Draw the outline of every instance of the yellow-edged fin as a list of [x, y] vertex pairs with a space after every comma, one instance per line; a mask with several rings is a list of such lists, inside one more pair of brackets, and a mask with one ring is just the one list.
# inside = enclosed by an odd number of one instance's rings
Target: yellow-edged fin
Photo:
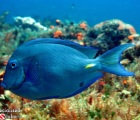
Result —
[[84, 67], [87, 69], [91, 68], [95, 66], [95, 64], [89, 64]]

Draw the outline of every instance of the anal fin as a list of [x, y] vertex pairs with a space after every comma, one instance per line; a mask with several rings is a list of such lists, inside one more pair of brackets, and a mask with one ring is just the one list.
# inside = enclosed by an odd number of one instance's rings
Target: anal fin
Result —
[[80, 93], [86, 89], [97, 80], [103, 76], [104, 75], [100, 72], [97, 71], [93, 73], [92, 76], [94, 76], [94, 77], [86, 82], [86, 80], [83, 84], [82, 82], [82, 86], [80, 82], [79, 87], [79, 89], [78, 89], [74, 92], [66, 96], [62, 97], [59, 98], [66, 98], [71, 97], [75, 95]]

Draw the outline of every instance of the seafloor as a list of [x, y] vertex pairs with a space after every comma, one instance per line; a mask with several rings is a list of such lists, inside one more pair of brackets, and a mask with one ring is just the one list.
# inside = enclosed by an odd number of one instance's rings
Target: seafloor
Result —
[[[99, 48], [97, 56], [102, 54], [106, 51], [115, 47], [121, 44], [128, 43], [132, 43], [136, 46], [125, 51], [122, 56], [121, 64], [127, 69], [135, 73], [135, 76], [131, 77], [122, 77], [107, 73], [104, 73], [104, 77], [100, 79], [86, 90], [80, 94], [70, 98], [66, 99], [55, 99], [39, 101], [32, 101], [15, 95], [8, 91], [4, 91], [1, 87], [0, 89], [0, 110], [20, 110], [20, 112], [5, 112], [4, 113], [6, 116], [11, 115], [16, 117], [11, 119], [18, 120], [140, 120], [140, 57], [140, 36], [132, 25], [125, 23], [122, 21], [117, 19], [109, 20], [98, 23], [94, 26], [89, 26], [86, 21], [82, 21], [78, 23], [75, 23], [71, 21], [62, 21], [58, 19], [54, 20], [49, 19], [43, 20], [35, 20], [29, 17], [14, 17], [15, 21], [12, 25], [5, 22], [5, 19], [9, 12], [4, 12], [0, 17], [0, 80], [3, 80], [4, 73], [7, 62], [10, 56], [16, 48], [18, 46], [29, 40], [37, 38], [58, 38], [70, 40], [86, 46], [93, 46]], [[4, 112], [1, 111], [0, 115]], [[18, 116], [20, 118], [15, 118]]]

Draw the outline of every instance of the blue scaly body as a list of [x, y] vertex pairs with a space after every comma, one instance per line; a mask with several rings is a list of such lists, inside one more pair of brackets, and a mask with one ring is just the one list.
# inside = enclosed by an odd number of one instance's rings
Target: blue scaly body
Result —
[[9, 90], [18, 95], [32, 100], [39, 100], [55, 98], [65, 98], [73, 96], [83, 91], [98, 79], [103, 76], [102, 71], [109, 72], [117, 75], [124, 76], [131, 76], [135, 74], [125, 70], [120, 64], [120, 57], [122, 52], [129, 47], [133, 46], [133, 44], [127, 44], [119, 46], [94, 59], [93, 59], [97, 52], [97, 49], [89, 47], [85, 47], [80, 45], [76, 43], [65, 40], [55, 39], [40, 38], [40, 39], [33, 40], [25, 43], [21, 46], [17, 48], [9, 60], [6, 69], [3, 82], [1, 84], [4, 88]]

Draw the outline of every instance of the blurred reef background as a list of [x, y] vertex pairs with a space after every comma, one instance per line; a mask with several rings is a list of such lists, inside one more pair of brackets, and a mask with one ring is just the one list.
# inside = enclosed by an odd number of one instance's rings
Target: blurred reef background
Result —
[[[54, 14], [58, 9], [53, 10], [59, 5], [50, 5], [53, 9], [50, 9], [51, 16], [48, 15], [46, 18], [42, 19], [39, 15], [37, 16], [32, 15], [32, 9], [28, 15], [26, 11], [24, 14], [25, 9], [21, 11], [15, 11], [11, 8], [17, 3], [13, 3], [9, 6], [11, 2], [7, 4], [9, 9], [7, 9], [0, 4], [0, 8], [1, 12], [0, 17], [0, 79], [2, 82], [3, 78], [5, 69], [8, 59], [16, 48], [25, 42], [37, 38], [59, 38], [68, 40], [73, 41], [85, 46], [91, 46], [95, 47], [99, 49], [97, 56], [102, 54], [107, 51], [121, 44], [130, 43], [136, 44], [135, 46], [125, 51], [122, 56], [121, 64], [125, 66], [125, 68], [135, 73], [135, 76], [131, 77], [122, 77], [107, 73], [104, 73], [104, 77], [98, 80], [95, 84], [91, 85], [88, 89], [81, 93], [73, 97], [66, 99], [57, 99], [38, 101], [32, 101], [15, 95], [8, 91], [4, 91], [1, 87], [0, 90], [0, 109], [20, 109], [20, 118], [13, 120], [140, 120], [140, 33], [140, 23], [138, 23], [140, 20], [139, 16], [137, 16], [136, 12], [138, 4], [137, 0], [135, 0], [134, 6], [130, 8], [131, 0], [127, 0], [129, 1], [124, 3], [124, 9], [121, 8], [123, 6], [120, 2], [120, 7], [117, 11], [122, 11], [123, 15], [121, 17], [117, 17], [118, 13], [114, 12], [113, 16], [107, 12], [102, 14], [102, 19], [96, 19], [91, 22], [94, 17], [89, 16], [91, 14], [90, 10], [88, 17], [77, 17], [77, 14], [84, 15], [85, 13], [80, 12], [76, 13], [72, 16], [63, 17], [61, 13], [59, 18], [55, 13], [53, 17], [52, 11]], [[79, 5], [77, 1], [74, 3], [69, 2], [71, 13], [73, 13], [75, 9], [79, 9], [76, 7]], [[36, 9], [43, 10], [40, 14], [44, 14], [45, 8], [41, 8], [41, 4]], [[126, 5], [127, 7], [127, 13], [131, 16], [124, 16], [123, 17]], [[113, 6], [107, 10], [114, 10]], [[98, 16], [94, 16], [96, 18], [100, 17], [101, 12]], [[23, 0], [21, 0], [21, 4], [18, 6], [22, 6]], [[26, 8], [24, 3], [22, 8]], [[131, 14], [129, 14], [135, 12], [135, 15]], [[14, 7], [18, 10], [20, 8]], [[18, 113], [12, 113], [16, 115]], [[108, 8], [109, 5], [105, 6]], [[37, 0], [34, 1], [38, 3]], [[138, 18], [134, 20], [134, 18]], [[83, 9], [85, 8], [78, 8]]]

